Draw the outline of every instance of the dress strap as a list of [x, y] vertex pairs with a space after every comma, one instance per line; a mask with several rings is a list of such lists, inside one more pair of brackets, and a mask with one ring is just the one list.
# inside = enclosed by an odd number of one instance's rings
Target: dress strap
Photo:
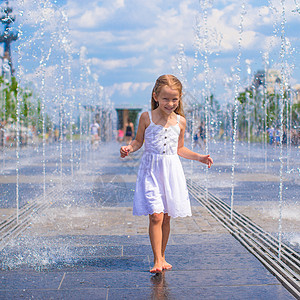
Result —
[[150, 119], [150, 123], [152, 123], [152, 112], [150, 111], [148, 111], [149, 119]]
[[177, 114], [177, 122], [179, 125], [180, 121], [180, 116], [181, 115]]

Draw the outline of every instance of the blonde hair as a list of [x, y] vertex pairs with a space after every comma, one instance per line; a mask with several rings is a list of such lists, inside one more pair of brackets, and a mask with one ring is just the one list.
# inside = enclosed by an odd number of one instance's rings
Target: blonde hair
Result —
[[151, 109], [154, 110], [160, 105], [155, 101], [153, 94], [155, 93], [156, 96], [158, 96], [164, 86], [167, 86], [178, 91], [179, 95], [179, 101], [178, 106], [175, 110], [174, 112], [184, 117], [183, 105], [182, 100], [182, 85], [179, 79], [177, 78], [173, 75], [161, 75], [156, 81], [156, 82], [152, 91], [151, 105]]

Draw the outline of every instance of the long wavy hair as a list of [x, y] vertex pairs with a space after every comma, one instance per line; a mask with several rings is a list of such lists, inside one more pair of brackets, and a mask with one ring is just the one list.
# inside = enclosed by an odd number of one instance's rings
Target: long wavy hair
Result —
[[162, 87], [167, 86], [178, 91], [179, 95], [179, 102], [177, 107], [174, 112], [184, 117], [183, 105], [182, 100], [182, 85], [179, 79], [173, 75], [161, 75], [156, 81], [156, 82], [152, 91], [151, 105], [151, 109], [154, 110], [160, 105], [155, 101], [153, 94], [154, 94], [154, 92], [157, 97], [161, 91]]

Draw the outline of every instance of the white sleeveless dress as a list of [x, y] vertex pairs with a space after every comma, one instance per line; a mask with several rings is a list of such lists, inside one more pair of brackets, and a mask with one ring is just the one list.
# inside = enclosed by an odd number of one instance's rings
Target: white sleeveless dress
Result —
[[176, 125], [165, 128], [152, 122], [151, 112], [149, 112], [150, 124], [145, 131], [144, 140], [144, 152], [142, 156], [137, 178], [135, 193], [134, 197], [133, 212], [134, 215], [147, 215], [155, 213], [167, 213], [172, 217], [180, 217], [191, 216], [191, 207], [184, 173], [177, 151], [180, 131], [179, 122], [181, 117], [177, 114], [177, 123]]

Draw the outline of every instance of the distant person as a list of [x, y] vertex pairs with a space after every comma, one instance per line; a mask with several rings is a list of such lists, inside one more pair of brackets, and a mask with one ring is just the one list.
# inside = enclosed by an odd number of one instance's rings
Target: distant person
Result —
[[278, 128], [276, 128], [275, 133], [275, 138], [276, 146], [279, 146], [280, 144], [281, 136], [280, 129]]
[[90, 126], [91, 134], [91, 140], [92, 148], [95, 149], [97, 148], [100, 138], [99, 137], [99, 130], [100, 126], [99, 125], [95, 120], [94, 123]]
[[46, 132], [45, 135], [45, 142], [48, 143], [49, 141], [49, 132]]
[[193, 137], [194, 147], [198, 146], [202, 148], [204, 151], [205, 147], [205, 133], [204, 123], [202, 122], [199, 127], [197, 131], [194, 135]]
[[118, 142], [123, 142], [124, 137], [124, 133], [123, 129], [120, 128], [118, 131]]
[[205, 127], [205, 123], [203, 122], [202, 121], [199, 127], [199, 132], [200, 142], [199, 140], [200, 145], [203, 150], [205, 149], [206, 141], [206, 135], [205, 131], [206, 131]]
[[2, 120], [0, 123], [0, 147], [4, 147], [5, 143], [4, 141], [5, 131], [5, 121]]
[[225, 133], [223, 128], [220, 128], [219, 133], [219, 139], [223, 139], [224, 137], [224, 135]]
[[57, 127], [54, 131], [54, 138], [55, 142], [58, 142], [59, 140], [59, 130]]
[[154, 264], [150, 271], [152, 273], [160, 273], [165, 269], [171, 269], [172, 265], [167, 262], [165, 257], [165, 253], [170, 231], [170, 217], [180, 217], [191, 216], [191, 207], [183, 169], [180, 161], [179, 156], [204, 163], [210, 167], [213, 163], [212, 158], [208, 155], [201, 155], [188, 149], [184, 145], [184, 136], [186, 125], [186, 120], [184, 117], [182, 98], [182, 84], [174, 75], [162, 75], [157, 80], [153, 89], [151, 103], [152, 111], [142, 113], [139, 122], [137, 133], [135, 138], [130, 145], [122, 146], [120, 150], [121, 157], [124, 158], [131, 153], [140, 149], [145, 141], [145, 148], [138, 173], [134, 198], [133, 211], [133, 215], [149, 215], [149, 235], [154, 257]]
[[283, 144], [287, 144], [287, 131], [285, 126], [283, 126], [283, 130], [282, 141]]
[[126, 124], [125, 125], [125, 140], [128, 146], [129, 143], [130, 144], [133, 138], [134, 130], [134, 126], [132, 122], [128, 119]]
[[197, 147], [195, 146], [199, 145], [199, 132], [196, 132], [193, 137], [193, 141], [194, 145], [192, 146]]
[[269, 137], [269, 144], [272, 145], [274, 141], [275, 130], [274, 127], [270, 127], [272, 128], [268, 128], [267, 130]]

